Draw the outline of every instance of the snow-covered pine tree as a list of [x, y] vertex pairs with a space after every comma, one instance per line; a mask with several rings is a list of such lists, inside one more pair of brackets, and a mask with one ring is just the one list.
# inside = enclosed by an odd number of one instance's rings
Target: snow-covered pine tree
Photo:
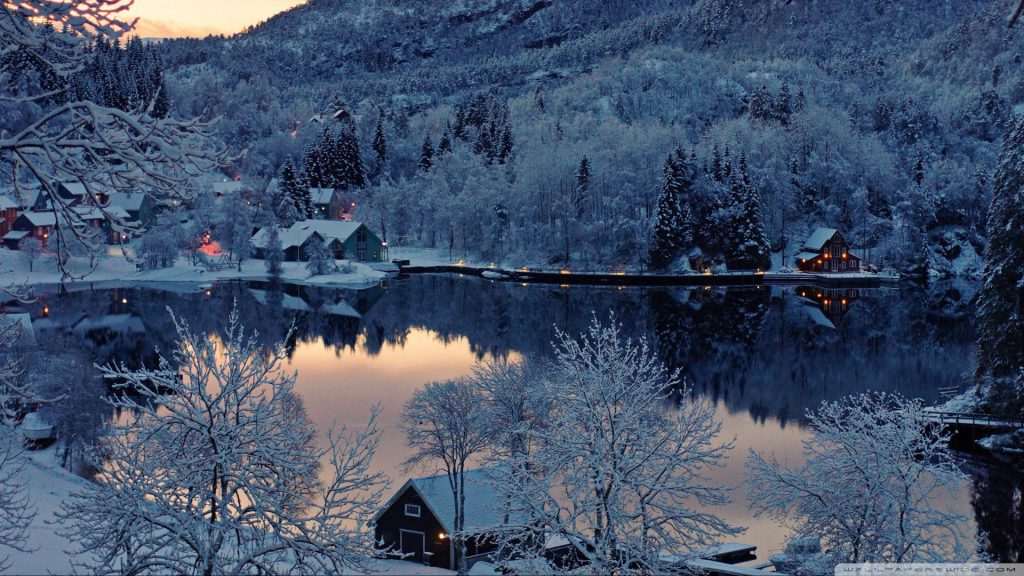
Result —
[[574, 193], [574, 201], [577, 217], [582, 218], [586, 210], [587, 204], [589, 197], [591, 181], [590, 162], [587, 156], [583, 156], [578, 166], [575, 174]]
[[304, 192], [305, 186], [292, 161], [289, 157], [283, 165], [280, 175], [279, 186], [282, 192], [280, 204], [274, 208], [279, 221], [285, 226], [289, 226], [296, 221], [308, 218], [306, 200], [308, 190]]
[[452, 152], [452, 148], [450, 132], [450, 127], [445, 126], [447, 127], [442, 133], [438, 146], [437, 151], [439, 156]]
[[379, 118], [376, 126], [372, 146], [376, 160], [378, 173], [383, 173], [385, 169], [388, 155], [388, 148], [383, 128], [383, 118]]
[[978, 365], [976, 375], [982, 391], [986, 394], [989, 408], [992, 412], [1020, 417], [1024, 412], [1024, 120], [1019, 120], [1014, 128], [1004, 139], [993, 184], [992, 200], [988, 210], [986, 260], [977, 306], [978, 346]]
[[339, 187], [343, 189], [362, 188], [366, 186], [366, 172], [362, 159], [355, 124], [351, 120], [343, 123], [342, 128], [338, 136], [337, 143], [339, 148], [340, 172], [342, 176], [339, 180]]
[[498, 154], [498, 164], [505, 164], [512, 156], [514, 145], [514, 139], [510, 128], [507, 125], [501, 132]]
[[726, 258], [729, 269], [758, 269], [765, 270], [771, 267], [770, 244], [763, 226], [760, 193], [748, 176], [745, 155], [741, 153], [739, 164], [739, 176], [732, 181], [730, 198], [732, 203], [730, 208], [733, 229], [728, 232], [729, 242]]
[[766, 122], [772, 119], [775, 114], [775, 105], [772, 97], [766, 86], [763, 85], [753, 91], [748, 100], [748, 113], [752, 121], [759, 122]]
[[792, 106], [792, 99], [788, 83], [783, 83], [778, 96], [775, 102], [775, 115], [779, 122], [784, 126], [788, 126], [790, 122], [791, 116], [793, 111]]
[[284, 260], [284, 255], [280, 236], [280, 232], [277, 221], [273, 221], [268, 226], [268, 232], [267, 241], [264, 252], [264, 259], [267, 272], [272, 277], [279, 277], [282, 272], [282, 263]]
[[670, 154], [664, 164], [661, 191], [659, 197], [652, 245], [649, 257], [651, 266], [656, 269], [663, 270], [673, 263], [684, 247], [682, 235], [682, 216], [679, 200], [681, 183], [680, 178], [680, 172], [675, 158]]
[[311, 275], [316, 276], [323, 275], [335, 271], [336, 267], [333, 255], [318, 234], [314, 234], [309, 242], [307, 256], [308, 260], [306, 266]]
[[433, 165], [435, 151], [429, 135], [427, 135], [422, 144], [420, 157], [417, 165], [419, 170], [423, 172], [429, 172]]

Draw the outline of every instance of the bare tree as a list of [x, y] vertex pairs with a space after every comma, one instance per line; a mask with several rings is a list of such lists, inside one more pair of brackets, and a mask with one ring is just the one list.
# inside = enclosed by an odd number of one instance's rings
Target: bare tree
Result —
[[752, 451], [749, 462], [749, 492], [754, 509], [760, 514], [786, 521], [795, 532], [823, 537], [836, 562], [915, 562], [966, 561], [975, 549], [975, 541], [965, 533], [966, 518], [939, 503], [965, 479], [948, 454], [948, 433], [927, 424], [921, 403], [886, 394], [863, 394], [824, 404], [807, 416], [816, 433], [802, 443], [806, 464], [792, 469], [774, 458]]
[[[211, 149], [209, 123], [195, 119], [156, 118], [152, 113], [156, 99], [139, 108], [127, 111], [98, 105], [89, 101], [72, 101], [66, 96], [71, 77], [87, 63], [89, 44], [100, 38], [115, 39], [132, 30], [134, 23], [121, 20], [133, 0], [22, 0], [0, 3], [0, 106], [18, 106], [24, 119], [0, 130], [0, 164], [12, 167], [12, 181], [19, 183], [28, 180], [37, 182], [57, 217], [53, 240], [55, 253], [64, 254], [70, 234], [97, 251], [101, 246], [101, 237], [57, 191], [60, 181], [80, 183], [89, 198], [113, 191], [139, 191], [149, 194], [158, 205], [176, 205], [192, 197], [189, 180], [226, 161], [224, 151]], [[117, 233], [133, 235], [137, 230], [114, 214], [99, 208]], [[57, 259], [64, 275], [69, 275], [64, 256]]]
[[505, 479], [505, 494], [515, 495], [510, 510], [512, 517], [528, 519], [526, 526], [509, 526], [505, 544], [524, 557], [538, 554], [536, 543], [553, 536], [566, 539], [593, 573], [661, 572], [665, 555], [682, 555], [738, 531], [716, 516], [700, 510], [728, 501], [724, 489], [704, 481], [706, 471], [720, 465], [731, 444], [716, 442], [721, 426], [709, 401], [688, 398], [676, 407], [669, 400], [669, 393], [681, 385], [676, 373], [669, 373], [656, 359], [644, 341], [635, 343], [622, 337], [614, 319], [606, 326], [597, 322], [577, 341], [560, 332], [555, 361], [547, 388], [553, 407], [546, 426], [537, 433], [538, 446], [520, 462], [513, 462]]
[[368, 471], [379, 440], [375, 409], [365, 430], [328, 432], [326, 447], [318, 447], [316, 431], [294, 391], [295, 375], [283, 370], [287, 350], [279, 343], [269, 353], [261, 348], [256, 335], [245, 335], [234, 310], [222, 338], [192, 332], [181, 320], [173, 318], [180, 342], [171, 360], [162, 357], [158, 369], [129, 370], [124, 366], [107, 366], [101, 372], [128, 393], [112, 401], [131, 418], [114, 434], [104, 438], [91, 460], [101, 471], [98, 482], [73, 495], [59, 515], [63, 534], [73, 543], [82, 559], [77, 567], [89, 573], [196, 574], [335, 573], [358, 566], [372, 547], [372, 536], [364, 529], [384, 486], [382, 474]]
[[491, 434], [485, 420], [484, 397], [478, 387], [470, 380], [461, 379], [428, 383], [407, 401], [403, 409], [401, 426], [413, 455], [404, 462], [409, 469], [439, 461], [447, 475], [454, 502], [453, 526], [455, 533], [450, 535], [455, 551], [455, 563], [460, 574], [465, 574], [467, 570], [465, 559], [465, 471], [470, 459], [483, 453], [491, 443]]

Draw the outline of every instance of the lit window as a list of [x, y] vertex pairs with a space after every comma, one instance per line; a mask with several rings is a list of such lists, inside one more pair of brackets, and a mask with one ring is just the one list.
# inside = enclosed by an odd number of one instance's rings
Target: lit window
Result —
[[419, 505], [409, 504], [405, 504], [405, 515], [412, 517], [418, 517], [417, 518], [421, 516], [421, 508]]

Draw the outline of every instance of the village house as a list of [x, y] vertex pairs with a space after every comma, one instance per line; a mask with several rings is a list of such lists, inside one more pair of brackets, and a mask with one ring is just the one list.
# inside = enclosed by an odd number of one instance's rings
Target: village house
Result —
[[856, 272], [860, 270], [860, 258], [854, 255], [842, 235], [835, 229], [820, 227], [805, 242], [796, 257], [796, 263], [799, 270], [806, 272], [822, 272], [833, 273]]
[[6, 235], [11, 229], [12, 224], [17, 218], [19, 210], [18, 203], [13, 200], [9, 197], [5, 195], [0, 195], [0, 238]]
[[145, 226], [149, 225], [155, 219], [155, 212], [152, 200], [147, 194], [140, 192], [116, 192], [105, 195], [104, 201], [101, 205], [106, 209], [117, 208], [124, 212], [126, 223]]
[[312, 201], [314, 209], [314, 217], [318, 219], [337, 220], [343, 219], [345, 215], [345, 208], [341, 191], [333, 188], [310, 188], [309, 191]]
[[22, 211], [12, 224], [10, 232], [3, 237], [4, 245], [12, 249], [19, 249], [22, 242], [29, 237], [35, 237], [44, 247], [55, 227], [56, 217], [52, 211], [39, 212], [31, 211]]
[[[386, 549], [388, 555], [452, 570], [456, 569], [453, 546], [450, 535], [454, 530], [454, 503], [447, 475], [441, 475], [409, 479], [392, 497], [374, 517], [375, 540]], [[494, 469], [480, 468], [465, 472], [465, 502], [464, 509], [467, 565], [471, 566], [477, 562], [491, 560], [498, 547], [490, 532], [506, 523], [501, 505], [501, 498], [487, 474]]]
[[[385, 261], [387, 257], [387, 246], [366, 226], [359, 222], [331, 220], [306, 220], [297, 222], [290, 227], [280, 231], [280, 238], [286, 261], [307, 261], [309, 257], [309, 246], [315, 235], [320, 239], [336, 259], [344, 259], [373, 262]], [[253, 236], [254, 258], [265, 259], [269, 229], [263, 228]]]

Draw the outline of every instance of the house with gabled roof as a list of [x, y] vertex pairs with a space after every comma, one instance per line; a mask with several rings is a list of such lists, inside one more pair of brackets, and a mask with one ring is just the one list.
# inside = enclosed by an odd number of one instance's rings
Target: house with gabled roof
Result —
[[798, 269], [805, 272], [833, 273], [856, 272], [860, 270], [860, 258], [852, 254], [850, 247], [837, 229], [819, 227], [814, 232], [803, 244], [795, 257]]
[[[306, 261], [309, 257], [309, 247], [314, 235], [318, 237], [333, 255], [334, 259], [344, 259], [375, 262], [384, 261], [387, 256], [387, 246], [364, 224], [359, 222], [331, 220], [306, 220], [296, 222], [290, 227], [280, 231], [280, 239], [286, 261]], [[269, 238], [269, 229], [265, 227], [253, 235], [254, 258], [265, 259], [267, 242]]]
[[[450, 535], [454, 532], [454, 497], [446, 473], [432, 476], [408, 479], [373, 518], [376, 542], [392, 556], [452, 570], [456, 569], [454, 549]], [[492, 535], [496, 529], [508, 524], [501, 496], [492, 480], [498, 469], [492, 467], [467, 470], [464, 477], [465, 483], [464, 530], [466, 534], [466, 560], [469, 567], [478, 562], [492, 559], [498, 547]]]

